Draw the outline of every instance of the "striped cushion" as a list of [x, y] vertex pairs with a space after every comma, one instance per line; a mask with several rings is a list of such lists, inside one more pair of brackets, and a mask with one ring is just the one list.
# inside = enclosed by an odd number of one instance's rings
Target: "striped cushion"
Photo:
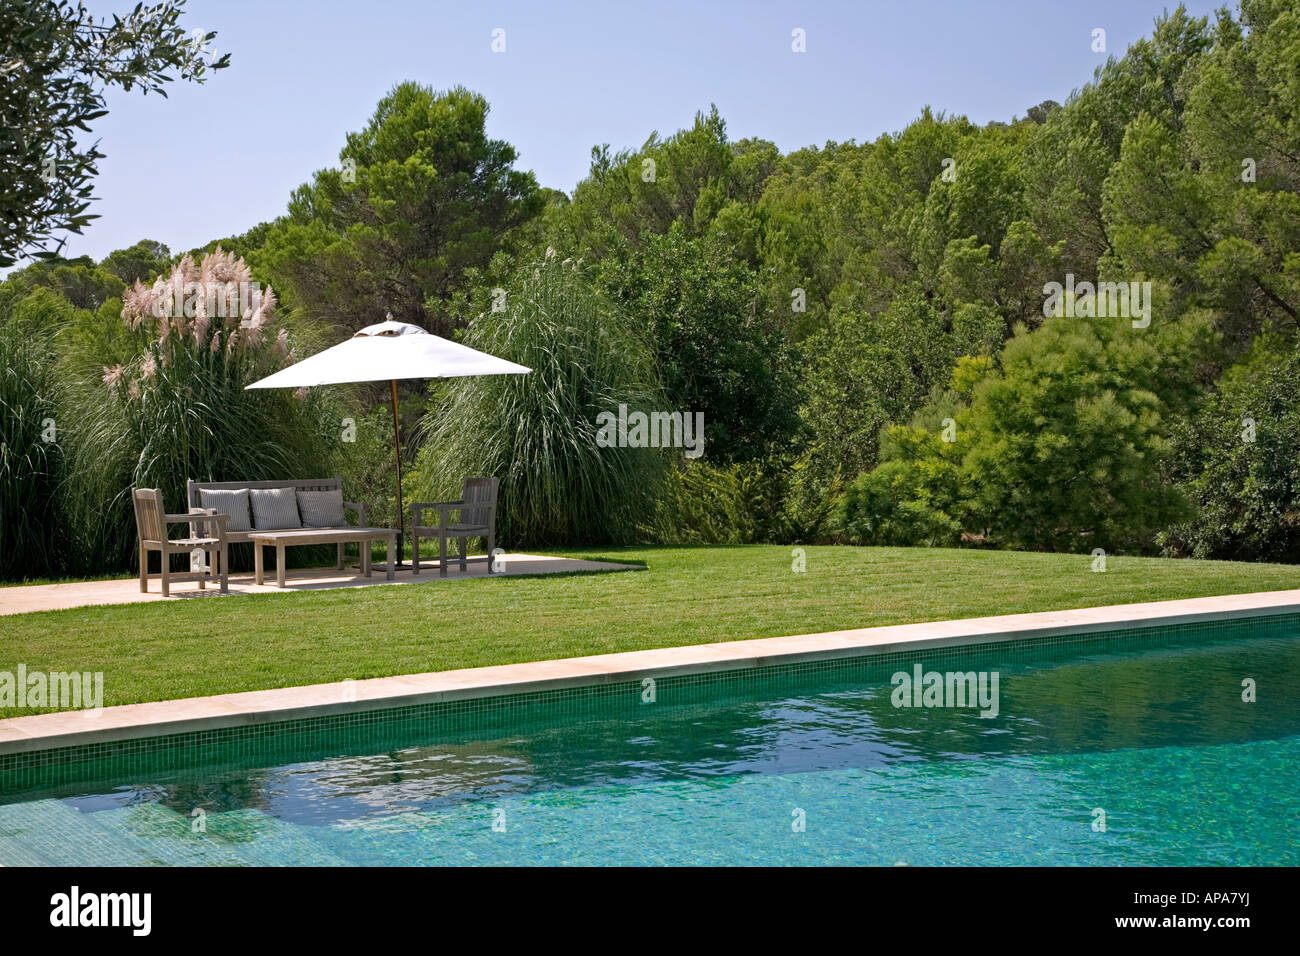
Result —
[[214, 509], [217, 513], [230, 515], [230, 520], [225, 528], [229, 531], [251, 531], [249, 499], [248, 489], [218, 490], [199, 489], [199, 494], [201, 507]]
[[341, 489], [324, 491], [297, 491], [297, 501], [303, 527], [328, 528], [344, 527], [346, 523]]
[[249, 497], [252, 509], [253, 527], [259, 530], [277, 530], [301, 528], [302, 524], [299, 516], [295, 488], [275, 488], [273, 489], [249, 489]]

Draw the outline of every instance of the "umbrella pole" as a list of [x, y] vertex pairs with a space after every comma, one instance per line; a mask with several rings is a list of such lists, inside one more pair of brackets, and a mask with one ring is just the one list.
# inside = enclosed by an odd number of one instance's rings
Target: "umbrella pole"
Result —
[[404, 515], [402, 493], [402, 476], [400, 458], [400, 447], [399, 424], [397, 390], [395, 380], [391, 380], [391, 395], [394, 432], [394, 450], [397, 479], [397, 501], [398, 525], [397, 548], [394, 565], [394, 569], [404, 567], [403, 563], [404, 549]]

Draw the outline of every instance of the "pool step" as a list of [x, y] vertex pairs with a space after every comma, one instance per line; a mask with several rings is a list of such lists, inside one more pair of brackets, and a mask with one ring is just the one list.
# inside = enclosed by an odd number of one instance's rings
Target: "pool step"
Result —
[[241, 855], [239, 843], [221, 829], [220, 822], [227, 814], [209, 813], [204, 820], [205, 831], [194, 832], [195, 819], [190, 815], [158, 803], [145, 803], [131, 808], [130, 815], [122, 824], [146, 849], [151, 861], [180, 866], [248, 866], [248, 861]]
[[194, 833], [192, 817], [156, 802], [88, 812], [62, 800], [48, 799], [0, 806], [0, 866], [106, 865], [255, 865], [348, 865], [349, 861], [315, 838], [314, 828], [285, 823], [253, 809], [208, 814], [205, 832]]
[[5, 838], [5, 852], [13, 848], [16, 857], [26, 852], [34, 865], [86, 866], [91, 865], [128, 865], [149, 862], [141, 858], [137, 845], [130, 839], [120, 835], [118, 811], [103, 811], [103, 816], [99, 813], [84, 813], [75, 807], [57, 799], [44, 799], [30, 802], [0, 806], [0, 831], [10, 834]]
[[254, 809], [244, 809], [221, 814], [219, 818], [209, 817], [209, 831], [227, 835], [242, 829], [251, 839], [246, 842], [229, 841], [226, 845], [247, 864], [257, 866], [349, 866], [350, 861], [332, 851], [318, 836], [327, 836], [325, 827], [307, 826], [286, 822]]
[[149, 856], [172, 865], [212, 866], [345, 865], [347, 861], [335, 855], [304, 832], [304, 828], [285, 823], [256, 809], [244, 809], [207, 814], [202, 832], [194, 833], [194, 817], [158, 803], [148, 803], [133, 807], [124, 825], [142, 842]]
[[8, 867], [19, 866], [45, 866], [52, 865], [53, 861], [42, 854], [32, 845], [40, 840], [33, 837], [29, 823], [25, 818], [19, 818], [12, 810], [12, 805], [2, 805], [0, 809], [0, 865]]

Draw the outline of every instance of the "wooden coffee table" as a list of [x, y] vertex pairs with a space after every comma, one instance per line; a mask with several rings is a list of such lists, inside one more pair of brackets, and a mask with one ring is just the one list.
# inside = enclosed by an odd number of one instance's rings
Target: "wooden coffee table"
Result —
[[372, 577], [370, 547], [373, 541], [387, 540], [387, 580], [395, 580], [396, 529], [351, 527], [346, 528], [314, 528], [254, 531], [248, 532], [248, 539], [254, 543], [255, 571], [255, 583], [262, 586], [264, 577], [263, 547], [276, 547], [276, 585], [285, 588], [285, 547], [356, 542], [360, 543], [361, 567], [365, 577]]

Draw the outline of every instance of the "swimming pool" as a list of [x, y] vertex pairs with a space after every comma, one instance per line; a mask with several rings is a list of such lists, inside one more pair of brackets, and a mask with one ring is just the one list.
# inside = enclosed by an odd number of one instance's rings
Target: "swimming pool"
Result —
[[[1235, 865], [1300, 863], [1300, 617], [1277, 616], [1247, 621], [905, 652], [657, 680], [652, 688], [637, 681], [169, 738], [0, 763], [0, 863], [8, 865], [754, 864], [758, 865], [909, 864]], [[975, 707], [899, 707], [893, 675], [922, 670], [998, 673], [997, 716], [981, 717]], [[1243, 681], [1255, 682], [1257, 702], [1243, 701]]]

